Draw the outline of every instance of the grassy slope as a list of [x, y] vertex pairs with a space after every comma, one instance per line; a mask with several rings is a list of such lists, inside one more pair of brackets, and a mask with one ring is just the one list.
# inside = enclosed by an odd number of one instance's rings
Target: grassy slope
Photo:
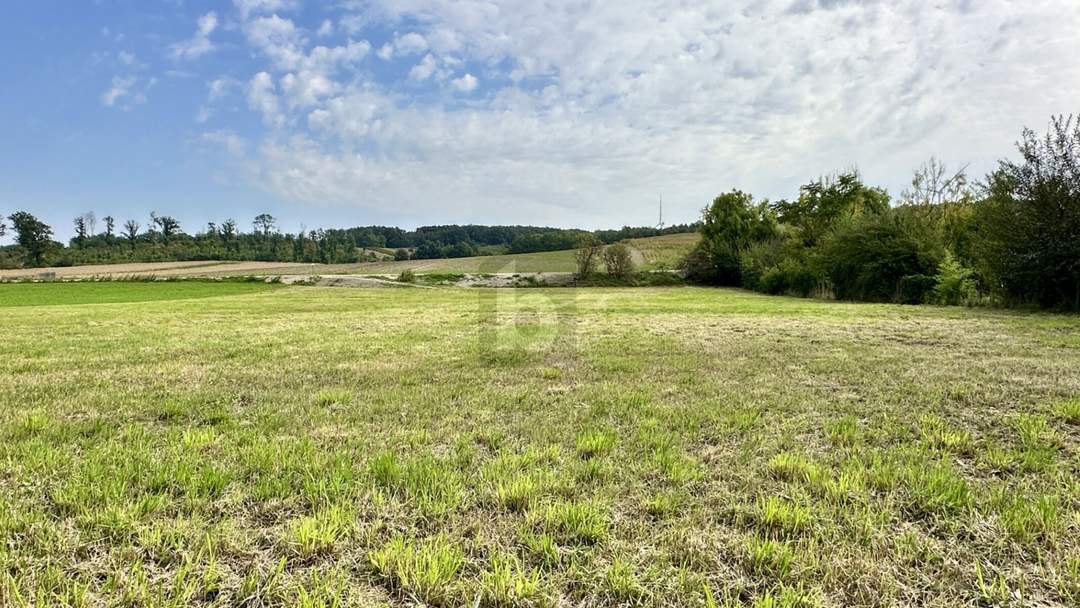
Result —
[[[512, 273], [571, 272], [575, 270], [574, 254], [572, 250], [559, 251], [448, 259], [375, 262], [371, 263], [330, 265], [310, 264], [284, 264], [249, 262], [200, 262], [120, 265], [0, 271], [0, 278], [32, 277], [41, 272], [52, 271], [63, 277], [98, 276], [107, 274], [157, 276], [230, 276], [304, 274], [397, 274], [406, 268], [420, 274], [443, 273]], [[647, 263], [642, 267], [647, 270], [675, 268], [680, 260], [698, 239], [698, 234], [679, 234], [631, 240], [630, 244], [641, 251]]]
[[633, 239], [629, 241], [630, 246], [642, 252], [645, 259], [644, 270], [675, 269], [684, 257], [690, 252], [700, 239], [700, 233], [683, 233], [649, 238]]
[[1080, 394], [1080, 321], [1066, 317], [971, 310], [840, 304], [701, 289], [425, 290], [394, 291], [284, 288], [218, 298], [99, 305], [5, 308], [0, 355], [0, 606], [39, 596], [44, 606], [75, 598], [129, 605], [237, 604], [257, 596], [269, 606], [339, 599], [343, 605], [405, 605], [407, 596], [437, 604], [604, 605], [702, 606], [708, 588], [718, 604], [857, 606], [1003, 603], [1017, 589], [1031, 605], [1075, 605], [1080, 597], [1080, 412], [1064, 403]]

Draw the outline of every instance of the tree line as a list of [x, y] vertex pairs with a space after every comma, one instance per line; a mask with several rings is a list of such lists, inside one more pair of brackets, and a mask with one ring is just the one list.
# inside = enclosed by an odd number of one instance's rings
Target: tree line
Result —
[[[582, 234], [592, 234], [609, 243], [629, 238], [693, 231], [697, 225], [685, 224], [663, 228], [629, 227], [592, 233], [582, 230], [527, 226], [446, 225], [421, 227], [411, 230], [385, 226], [364, 226], [342, 229], [301, 230], [295, 234], [279, 231], [276, 217], [261, 213], [252, 220], [250, 231], [244, 231], [234, 219], [208, 223], [192, 235], [184, 231], [179, 221], [173, 217], [152, 212], [146, 222], [128, 219], [120, 223], [112, 215], [99, 218], [91, 211], [72, 220], [74, 235], [67, 244], [54, 241], [52, 228], [27, 211], [16, 211], [6, 218], [15, 236], [15, 244], [0, 248], [0, 268], [59, 266], [139, 262], [215, 260], [325, 263], [351, 263], [381, 259], [391, 254], [397, 260], [444, 258], [562, 250], [573, 248]], [[0, 237], [8, 228], [0, 214]]]
[[972, 182], [963, 170], [951, 172], [934, 159], [917, 170], [909, 188], [894, 202], [885, 190], [865, 184], [853, 170], [806, 183], [793, 200], [756, 201], [752, 195], [736, 190], [717, 197], [703, 212], [700, 243], [684, 262], [687, 278], [695, 282], [743, 287], [764, 293], [827, 297], [849, 300], [907, 303], [1034, 305], [1047, 308], [1080, 311], [1080, 120], [1063, 116], [1053, 118], [1048, 132], [1043, 137], [1026, 128], [1018, 144], [1020, 160], [1003, 160], [982, 182]]

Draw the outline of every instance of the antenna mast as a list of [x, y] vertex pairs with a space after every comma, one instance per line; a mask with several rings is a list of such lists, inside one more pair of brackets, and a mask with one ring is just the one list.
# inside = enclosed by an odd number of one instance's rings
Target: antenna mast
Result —
[[664, 229], [663, 212], [663, 206], [662, 193], [659, 200], [659, 222], [657, 225], [657, 229]]

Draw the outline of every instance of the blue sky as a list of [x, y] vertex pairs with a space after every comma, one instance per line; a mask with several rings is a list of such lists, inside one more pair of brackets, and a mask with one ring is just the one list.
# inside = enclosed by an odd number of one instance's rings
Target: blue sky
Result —
[[71, 218], [86, 211], [145, 221], [151, 211], [177, 216], [187, 231], [231, 216], [246, 225], [255, 214], [269, 210], [289, 229], [366, 224], [519, 223], [596, 227], [653, 223], [657, 196], [664, 193], [667, 220], [692, 220], [713, 194], [736, 187], [770, 198], [789, 196], [809, 178], [856, 165], [870, 181], [900, 192], [915, 166], [933, 155], [980, 176], [1011, 149], [1023, 125], [1042, 130], [1051, 114], [1080, 111], [1080, 14], [1072, 0], [910, 0], [749, 0], [690, 3], [680, 0], [569, 1], [495, 0], [41, 0], [8, 3], [0, 30], [0, 134], [0, 214], [27, 209], [51, 223], [61, 239], [70, 235]]

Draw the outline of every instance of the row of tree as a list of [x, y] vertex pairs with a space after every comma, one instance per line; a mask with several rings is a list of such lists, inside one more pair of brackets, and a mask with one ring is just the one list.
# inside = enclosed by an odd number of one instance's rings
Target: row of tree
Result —
[[[427, 226], [408, 231], [396, 227], [374, 226], [281, 233], [273, 215], [261, 214], [253, 219], [251, 232], [244, 232], [233, 219], [208, 224], [194, 234], [187, 234], [174, 217], [152, 213], [145, 225], [131, 218], [119, 225], [112, 215], [101, 218], [102, 231], [98, 232], [99, 220], [93, 212], [80, 215], [73, 219], [74, 235], [67, 245], [54, 241], [52, 228], [28, 212], [18, 211], [9, 217], [16, 238], [14, 246], [0, 247], [0, 268], [167, 261], [220, 260], [326, 263], [352, 263], [392, 255], [397, 259], [426, 259], [560, 250], [572, 248], [585, 231], [544, 227], [459, 225]], [[628, 227], [597, 232], [597, 237], [607, 242], [615, 242], [626, 238], [693, 231], [696, 225], [677, 225], [661, 229]], [[0, 236], [7, 226], [0, 220]]]
[[737, 190], [717, 197], [703, 212], [702, 241], [684, 263], [688, 277], [702, 283], [740, 286], [772, 294], [814, 295], [851, 300], [915, 303], [970, 304], [984, 302], [1080, 310], [1080, 123], [1071, 117], [1054, 117], [1050, 130], [1043, 138], [1026, 129], [1019, 144], [1020, 160], [1001, 160], [997, 168], [980, 183], [971, 183], [963, 170], [952, 173], [934, 159], [917, 171], [911, 186], [894, 205], [885, 190], [864, 184], [855, 171], [804, 184], [795, 200], [755, 202], [752, 196]]

